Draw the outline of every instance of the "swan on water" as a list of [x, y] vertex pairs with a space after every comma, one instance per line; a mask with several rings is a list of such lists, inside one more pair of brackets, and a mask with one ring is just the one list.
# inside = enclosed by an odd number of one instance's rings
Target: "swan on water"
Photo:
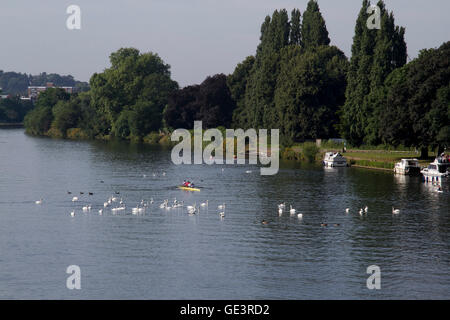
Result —
[[42, 197], [40, 200], [36, 201], [35, 200], [35, 204], [39, 204], [38, 205], [42, 204], [43, 200]]
[[345, 211], [347, 213], [349, 213], [349, 208], [346, 208]]
[[368, 210], [368, 206], [365, 206], [364, 210], [367, 214]]
[[302, 219], [303, 215], [300, 213], [297, 215], [298, 219]]
[[225, 209], [225, 203], [223, 203], [223, 204], [218, 206], [218, 209]]
[[290, 214], [295, 214], [296, 210], [297, 209], [292, 208], [292, 205], [290, 205]]
[[394, 209], [394, 207], [392, 207], [392, 213], [395, 214], [399, 214], [400, 213], [400, 209]]
[[208, 206], [208, 200], [206, 200], [206, 202], [199, 204], [203, 207]]
[[73, 211], [70, 213], [71, 217], [74, 217], [75, 216], [75, 212]]
[[75, 202], [79, 200], [79, 198], [77, 197], [73, 197], [72, 200], [72, 202]]

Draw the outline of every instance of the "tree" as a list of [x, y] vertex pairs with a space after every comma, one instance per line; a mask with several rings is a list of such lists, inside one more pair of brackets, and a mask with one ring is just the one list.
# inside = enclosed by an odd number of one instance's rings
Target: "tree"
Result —
[[241, 63], [239, 63], [232, 74], [227, 77], [227, 82], [230, 92], [232, 98], [236, 104], [236, 108], [233, 114], [233, 124], [235, 128], [243, 128], [248, 121], [248, 117], [245, 106], [245, 94], [250, 75], [255, 61], [255, 56], [249, 56]]
[[335, 47], [325, 46], [320, 46], [304, 52], [295, 47], [288, 47], [282, 50], [281, 69], [275, 94], [275, 102], [283, 144], [289, 145], [296, 141], [303, 141], [307, 139], [330, 138], [336, 135], [334, 128], [338, 120], [336, 113], [337, 109], [344, 101], [346, 71], [348, 62], [342, 51]]
[[301, 13], [299, 9], [293, 9], [291, 13], [290, 31], [289, 42], [292, 45], [297, 45], [302, 46], [301, 24]]
[[233, 112], [236, 107], [235, 102], [232, 98], [230, 91], [227, 84], [227, 77], [223, 74], [218, 74], [207, 78], [199, 85], [186, 87], [173, 93], [170, 98], [164, 114], [165, 123], [172, 128], [181, 128], [192, 129], [195, 120], [202, 120], [204, 128], [215, 128], [219, 126], [231, 126]]
[[302, 42], [306, 50], [315, 47], [323, 45], [328, 45], [330, 41], [325, 23], [320, 11], [317, 1], [313, 0], [310, 0], [307, 5], [307, 8], [303, 15], [302, 25], [301, 30]]
[[448, 80], [450, 76], [450, 65], [448, 57], [450, 56], [450, 42], [446, 42], [436, 49], [423, 50], [417, 58], [401, 68], [394, 70], [388, 77], [384, 84], [384, 93], [380, 98], [380, 108], [377, 113], [380, 125], [379, 133], [383, 141], [388, 144], [397, 145], [401, 144], [421, 149], [421, 157], [426, 157], [428, 153], [428, 147], [437, 147], [439, 151], [449, 144], [448, 129], [450, 121], [450, 89]]
[[383, 2], [379, 0], [377, 4], [380, 9], [381, 23], [381, 29], [368, 29], [366, 23], [369, 16], [366, 11], [370, 5], [369, 0], [363, 0], [362, 6], [356, 22], [352, 48], [352, 55], [347, 79], [346, 100], [340, 111], [341, 120], [340, 127], [341, 134], [354, 145], [360, 145], [364, 143], [375, 144], [380, 141], [378, 133], [378, 119], [375, 115], [376, 111], [375, 101], [379, 100], [380, 89], [388, 75], [395, 69], [402, 66], [406, 63], [406, 45], [404, 41], [404, 28], [397, 27], [392, 13], [388, 13]]
[[[151, 106], [152, 112], [145, 112], [142, 120], [151, 122], [150, 127], [157, 129], [161, 128], [161, 123], [157, 126], [153, 125], [155, 120], [162, 120], [162, 113], [167, 103], [169, 95], [178, 88], [178, 84], [170, 78], [170, 66], [164, 63], [158, 55], [150, 52], [141, 54], [138, 49], [130, 48], [122, 48], [110, 55], [111, 67], [107, 69], [102, 73], [93, 75], [90, 81], [92, 102], [93, 106], [105, 115], [111, 129], [111, 134], [115, 134], [124, 137], [124, 130], [119, 131], [116, 126], [118, 118], [124, 110], [131, 111], [135, 107], [139, 109], [144, 105]], [[134, 124], [134, 128], [142, 128], [142, 125]], [[124, 117], [121, 117], [120, 125], [124, 123]], [[135, 116], [131, 119], [137, 119]]]

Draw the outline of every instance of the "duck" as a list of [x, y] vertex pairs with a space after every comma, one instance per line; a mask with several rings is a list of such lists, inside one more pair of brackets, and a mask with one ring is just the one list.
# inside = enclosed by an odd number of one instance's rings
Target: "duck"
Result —
[[329, 225], [326, 223], [323, 223], [319, 224], [323, 227], [325, 227]]
[[399, 214], [400, 213], [400, 209], [394, 209], [394, 207], [392, 207], [392, 213], [395, 214]]
[[222, 219], [223, 218], [225, 217], [225, 213], [224, 212], [220, 212], [219, 215]]
[[90, 192], [87, 193], [91, 196], [95, 194], [91, 192]]
[[269, 222], [265, 220], [261, 220], [263, 221], [261, 223], [265, 225], [267, 225]]

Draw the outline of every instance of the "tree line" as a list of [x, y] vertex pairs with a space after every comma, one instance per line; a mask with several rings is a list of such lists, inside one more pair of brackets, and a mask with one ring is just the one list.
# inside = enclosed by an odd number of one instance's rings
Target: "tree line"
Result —
[[49, 82], [53, 83], [56, 86], [68, 86], [76, 88], [77, 91], [87, 91], [89, 88], [88, 83], [75, 80], [70, 74], [66, 76], [52, 73], [48, 74], [45, 72], [35, 75], [13, 72], [5, 72], [0, 69], [0, 88], [2, 88], [2, 94], [7, 95], [26, 95], [28, 86], [45, 86]]
[[110, 55], [111, 66], [104, 71], [90, 77], [90, 91], [69, 96], [55, 89], [48, 90], [39, 96], [35, 109], [27, 115], [26, 128], [29, 133], [66, 136], [70, 130], [76, 129], [87, 137], [117, 137], [135, 140], [141, 140], [152, 132], [166, 132], [178, 128], [192, 128], [194, 120], [203, 120], [204, 127], [265, 128], [279, 128], [283, 146], [287, 146], [310, 139], [343, 137], [353, 146], [382, 144], [422, 148], [447, 146], [449, 141], [449, 42], [436, 49], [423, 50], [417, 58], [407, 63], [407, 47], [404, 39], [405, 29], [396, 25], [393, 13], [387, 10], [383, 1], [375, 3], [380, 9], [381, 29], [367, 29], [366, 24], [368, 19], [367, 8], [371, 5], [368, 0], [364, 0], [356, 22], [351, 55], [349, 60], [340, 49], [330, 44], [329, 34], [317, 1], [310, 0], [303, 14], [298, 8], [289, 13], [285, 9], [277, 10], [262, 23], [260, 41], [255, 54], [244, 59], [230, 75], [219, 74], [208, 77], [203, 83], [182, 88], [171, 78], [170, 67], [155, 53], [141, 53], [135, 48], [123, 48]]

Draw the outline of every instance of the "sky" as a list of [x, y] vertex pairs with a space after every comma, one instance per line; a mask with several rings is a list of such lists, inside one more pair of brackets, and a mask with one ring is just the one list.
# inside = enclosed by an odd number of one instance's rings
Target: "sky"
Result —
[[[260, 27], [266, 15], [271, 15], [275, 9], [285, 8], [290, 12], [294, 7], [304, 11], [308, 0], [69, 0], [0, 0], [0, 70], [37, 74], [43, 72], [74, 76], [77, 80], [88, 81], [93, 73], [102, 71], [109, 66], [109, 54], [122, 47], [134, 47], [143, 52], [155, 52], [171, 66], [172, 78], [182, 86], [200, 83], [208, 76], [219, 73], [231, 74], [236, 65], [250, 55], [254, 54], [259, 41]], [[448, 17], [450, 10], [450, 0], [385, 0], [387, 9], [394, 12], [396, 24], [405, 27], [409, 58], [414, 59], [422, 48], [436, 48], [449, 39], [450, 21]], [[327, 25], [332, 45], [337, 45], [349, 58], [356, 19], [363, 0], [317, 0]], [[65, 12], [69, 5], [78, 5], [81, 10], [81, 30], [69, 30], [65, 24], [70, 15]]]

